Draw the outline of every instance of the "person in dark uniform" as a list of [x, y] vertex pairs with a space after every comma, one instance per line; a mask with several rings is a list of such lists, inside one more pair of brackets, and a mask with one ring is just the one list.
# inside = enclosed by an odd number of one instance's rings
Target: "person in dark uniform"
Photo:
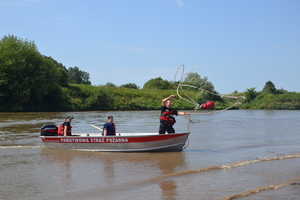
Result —
[[104, 124], [103, 129], [103, 135], [106, 136], [115, 136], [116, 134], [116, 124], [115, 126], [113, 116], [108, 116], [108, 121]]
[[161, 114], [160, 121], [159, 134], [165, 134], [165, 132], [171, 133], [175, 133], [173, 126], [176, 121], [174, 115], [190, 115], [190, 113], [184, 112], [179, 112], [176, 110], [172, 108], [172, 99], [175, 98], [175, 95], [170, 95], [170, 96], [162, 100], [161, 107]]

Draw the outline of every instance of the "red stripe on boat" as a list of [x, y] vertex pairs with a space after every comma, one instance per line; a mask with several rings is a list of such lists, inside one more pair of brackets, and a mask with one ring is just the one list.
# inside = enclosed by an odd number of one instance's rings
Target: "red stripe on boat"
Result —
[[159, 141], [169, 139], [176, 139], [176, 138], [186, 134], [187, 133], [182, 133], [184, 134], [172, 134], [145, 136], [130, 136], [128, 137], [124, 136], [120, 137], [116, 136], [108, 137], [78, 137], [74, 136], [68, 137], [48, 137], [42, 138], [42, 141], [46, 143], [48, 142], [51, 143], [139, 143], [146, 142]]

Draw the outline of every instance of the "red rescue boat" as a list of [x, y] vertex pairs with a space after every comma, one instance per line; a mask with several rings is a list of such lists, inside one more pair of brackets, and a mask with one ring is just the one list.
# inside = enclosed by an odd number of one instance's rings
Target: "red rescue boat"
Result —
[[41, 135], [40, 137], [46, 148], [57, 149], [66, 149], [88, 151], [118, 152], [172, 152], [181, 151], [186, 147], [186, 143], [190, 132], [169, 134], [147, 133], [118, 133], [117, 136], [101, 136], [101, 133], [97, 133], [81, 134], [73, 136], [68, 136], [64, 137], [55, 135], [55, 129], [57, 130], [55, 125], [44, 125], [41, 130]]

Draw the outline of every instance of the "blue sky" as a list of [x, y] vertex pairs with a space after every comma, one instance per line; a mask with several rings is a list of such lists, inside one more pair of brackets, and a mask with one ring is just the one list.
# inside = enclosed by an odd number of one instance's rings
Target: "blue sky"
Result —
[[226, 94], [236, 91], [243, 92], [255, 86], [257, 91], [261, 91], [267, 81], [272, 81], [277, 89], [282, 88], [289, 91], [300, 92], [300, 0], [294, 0], [79, 0], [0, 0], [0, 37], [10, 34], [30, 41], [34, 41], [42, 55], [50, 56], [67, 67], [77, 67], [90, 74], [90, 79], [93, 85], [104, 85], [109, 81], [119, 86], [126, 83], [135, 83], [141, 87], [150, 79], [160, 77], [166, 80], [173, 81], [177, 66], [184, 64], [186, 71], [198, 67], [195, 72], [208, 79], [219, 93]]

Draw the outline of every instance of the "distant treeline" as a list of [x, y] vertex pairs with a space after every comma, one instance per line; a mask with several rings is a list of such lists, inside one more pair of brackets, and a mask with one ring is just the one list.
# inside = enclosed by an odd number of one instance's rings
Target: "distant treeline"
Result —
[[255, 86], [254, 88], [250, 88], [245, 92], [244, 93], [247, 98], [244, 103], [239, 107], [242, 109], [276, 109], [295, 110], [299, 110], [300, 108], [300, 93], [293, 92], [289, 92], [283, 89], [276, 89], [274, 84], [270, 81], [267, 81], [262, 91], [258, 92], [255, 91]]
[[[160, 109], [161, 100], [171, 94], [176, 94], [175, 90], [145, 89], [138, 89], [102, 86], [95, 86], [79, 84], [70, 84], [66, 87], [59, 87], [58, 89], [47, 94], [47, 98], [31, 110], [21, 109], [17, 111], [92, 111], [119, 110], [156, 110]], [[253, 92], [257, 95], [251, 99], [244, 100], [242, 104], [233, 107], [232, 109], [284, 109], [291, 110], [300, 109], [300, 93], [287, 92], [280, 94], [272, 94], [261, 91], [262, 92]], [[225, 109], [234, 104], [236, 99], [223, 98], [215, 101], [214, 109], [218, 110]], [[177, 97], [173, 101], [175, 108], [179, 110], [192, 110], [196, 107], [194, 105]], [[198, 94], [196, 91], [186, 91], [191, 98], [196, 99]], [[236, 96], [248, 96], [247, 92], [243, 93], [233, 94]], [[1, 111], [9, 111], [11, 110], [6, 110], [5, 107], [1, 107]], [[204, 103], [204, 101], [199, 103]]]
[[[166, 97], [172, 94], [176, 94], [176, 90], [178, 82], [164, 80], [160, 77], [151, 79], [145, 83], [141, 90], [135, 83], [129, 83], [118, 86], [112, 83], [108, 83], [98, 86], [92, 86], [89, 77], [89, 73], [82, 71], [76, 66], [67, 68], [62, 64], [50, 57], [45, 56], [39, 53], [34, 43], [11, 35], [3, 37], [0, 41], [0, 112], [53, 111], [87, 111], [110, 110], [151, 110], [160, 109], [161, 100]], [[234, 106], [232, 109], [300, 109], [300, 93], [293, 92], [289, 92], [283, 89], [276, 89], [274, 84], [268, 80], [263, 90], [259, 92], [255, 91], [256, 87], [247, 89], [245, 92], [239, 93], [236, 91], [230, 95], [237, 96], [244, 96], [247, 98], [242, 104]], [[191, 85], [195, 87], [188, 87], [184, 89], [191, 99], [200, 104], [209, 101], [215, 101], [215, 107], [212, 109], [224, 109], [233, 105], [236, 99], [222, 98], [214, 88], [213, 84], [209, 82], [207, 77], [202, 77], [196, 73], [188, 73], [183, 81], [184, 84]], [[181, 99], [175, 97], [174, 105], [177, 109], [184, 110], [194, 109], [195, 105]], [[205, 89], [200, 90], [196, 88]]]

